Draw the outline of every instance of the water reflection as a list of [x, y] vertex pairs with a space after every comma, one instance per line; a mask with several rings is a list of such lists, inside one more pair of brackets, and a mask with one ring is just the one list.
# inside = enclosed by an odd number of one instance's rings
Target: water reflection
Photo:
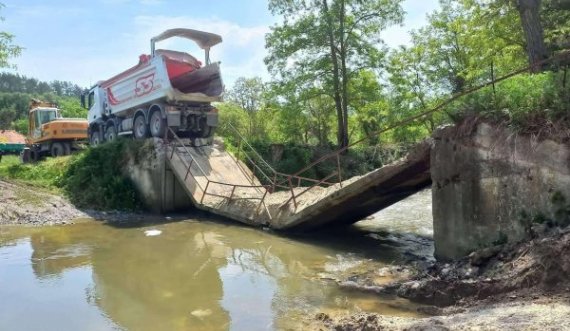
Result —
[[[114, 329], [137, 330], [249, 330], [298, 329], [307, 316], [317, 311], [340, 310], [352, 311], [363, 310], [399, 315], [414, 315], [412, 307], [405, 301], [340, 290], [332, 279], [343, 279], [364, 269], [369, 270], [405, 258], [406, 247], [391, 244], [385, 237], [376, 238], [356, 227], [343, 238], [338, 234], [301, 236], [294, 239], [277, 236], [257, 230], [220, 223], [187, 221], [178, 223], [122, 228], [91, 222], [71, 226], [34, 229], [13, 227], [0, 229], [0, 319], [0, 330], [107, 330]], [[157, 236], [145, 236], [145, 230], [156, 229], [162, 232]]]

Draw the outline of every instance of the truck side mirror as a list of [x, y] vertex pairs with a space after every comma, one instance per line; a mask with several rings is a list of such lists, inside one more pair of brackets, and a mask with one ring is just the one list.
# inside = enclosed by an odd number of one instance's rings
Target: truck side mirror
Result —
[[85, 94], [81, 94], [81, 106], [82, 108], [86, 108], [85, 99]]

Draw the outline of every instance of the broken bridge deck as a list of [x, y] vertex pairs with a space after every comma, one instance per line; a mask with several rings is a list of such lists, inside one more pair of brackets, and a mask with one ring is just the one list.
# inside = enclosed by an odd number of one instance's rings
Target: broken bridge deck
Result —
[[179, 141], [164, 145], [167, 164], [197, 208], [247, 224], [257, 226], [266, 226], [276, 229], [297, 229], [302, 230], [325, 226], [348, 224], [354, 223], [399, 201], [431, 185], [430, 166], [430, 141], [424, 141], [405, 157], [397, 161], [363, 175], [326, 187], [315, 186], [311, 188], [301, 187], [292, 187], [288, 190], [271, 193], [271, 186], [263, 186], [248, 167], [218, 145], [199, 147], [190, 147]]

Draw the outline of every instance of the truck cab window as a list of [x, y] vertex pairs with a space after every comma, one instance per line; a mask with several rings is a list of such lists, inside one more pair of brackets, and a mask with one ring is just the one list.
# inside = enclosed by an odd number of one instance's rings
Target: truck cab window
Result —
[[35, 123], [34, 127], [36, 128], [40, 127], [40, 124], [39, 111], [34, 111], [33, 117], [34, 119], [34, 125]]
[[54, 110], [39, 110], [37, 112], [39, 120], [39, 125], [47, 123], [52, 121], [56, 119], [57, 117], [57, 112]]
[[94, 104], [94, 91], [91, 91], [88, 96], [88, 109], [90, 109]]

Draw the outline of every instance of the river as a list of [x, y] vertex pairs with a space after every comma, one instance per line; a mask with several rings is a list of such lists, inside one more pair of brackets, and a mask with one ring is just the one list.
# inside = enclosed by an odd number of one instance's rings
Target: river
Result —
[[366, 270], [373, 270], [419, 258], [428, 260], [433, 252], [431, 221], [431, 192], [424, 191], [348, 229], [286, 236], [203, 217], [176, 222], [122, 226], [93, 221], [83, 221], [73, 225], [35, 228], [10, 226], [0, 228], [0, 330], [299, 330], [318, 312], [351, 312], [364, 311], [399, 316], [417, 316], [416, 306], [405, 300], [340, 288], [335, 280], [345, 280]]

